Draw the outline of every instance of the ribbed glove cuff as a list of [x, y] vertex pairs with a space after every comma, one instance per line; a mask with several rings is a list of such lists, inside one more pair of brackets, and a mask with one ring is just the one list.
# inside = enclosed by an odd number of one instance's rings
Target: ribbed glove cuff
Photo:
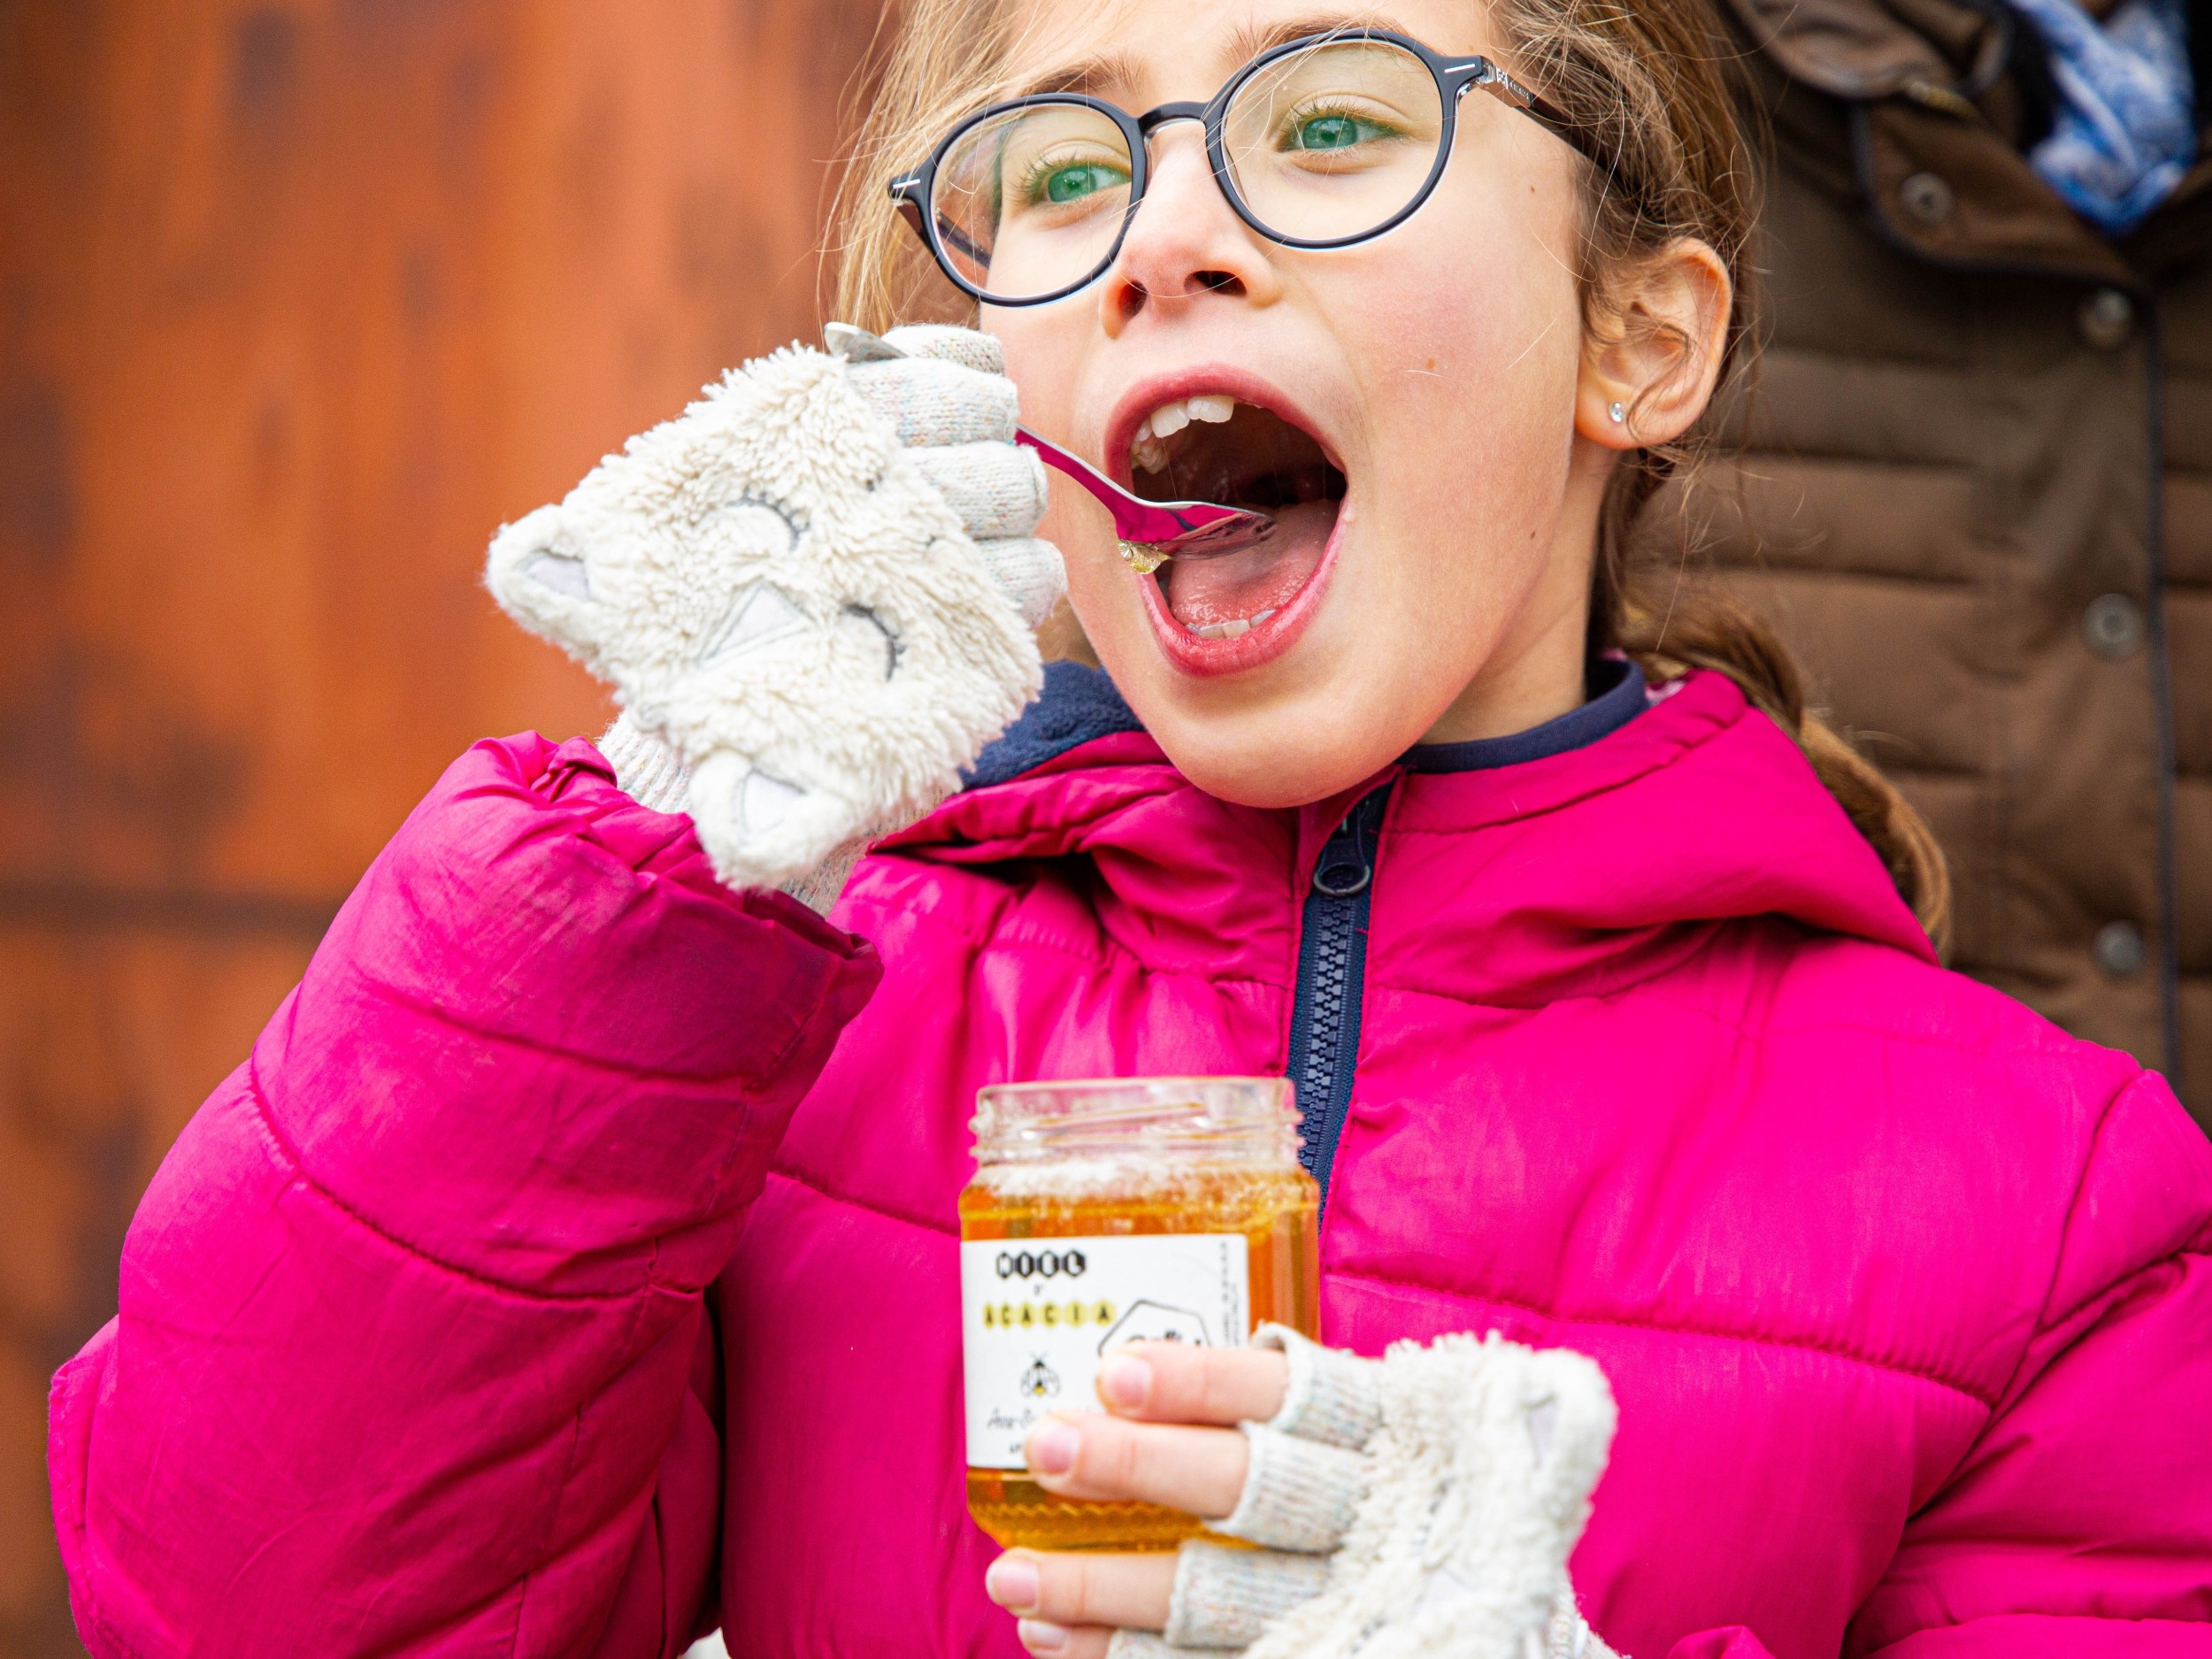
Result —
[[[626, 711], [597, 740], [597, 747], [615, 770], [618, 786], [641, 804], [658, 812], [685, 814], [691, 771], [671, 747], [637, 725]], [[871, 830], [835, 849], [821, 864], [781, 883], [779, 888], [826, 917], [872, 840], [898, 826], [889, 825]]]
[[1181, 1546], [1164, 1638], [1171, 1647], [1212, 1650], [1241, 1648], [1256, 1640], [1269, 1621], [1317, 1594], [1325, 1586], [1329, 1564], [1323, 1557], [1242, 1548], [1193, 1539]]
[[690, 774], [687, 767], [667, 743], [637, 726], [626, 711], [617, 719], [596, 741], [602, 754], [614, 767], [618, 785], [634, 800], [651, 810], [665, 813], [683, 813]]
[[1287, 1434], [1265, 1425], [1248, 1422], [1239, 1425], [1248, 1440], [1249, 1458], [1247, 1478], [1236, 1508], [1228, 1517], [1210, 1524], [1214, 1532], [1278, 1550], [1321, 1553], [1334, 1549], [1343, 1539], [1369, 1486], [1369, 1462], [1361, 1453]]
[[1379, 1363], [1346, 1352], [1327, 1348], [1296, 1332], [1272, 1323], [1263, 1325], [1255, 1334], [1252, 1345], [1284, 1352], [1289, 1372], [1285, 1401], [1267, 1426], [1284, 1433], [1331, 1446], [1363, 1449], [1382, 1422], [1383, 1408]]

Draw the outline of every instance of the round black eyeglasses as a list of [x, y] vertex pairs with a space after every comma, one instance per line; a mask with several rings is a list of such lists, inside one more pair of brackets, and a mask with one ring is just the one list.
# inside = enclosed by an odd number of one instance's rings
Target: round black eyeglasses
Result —
[[892, 180], [888, 193], [949, 279], [974, 299], [999, 307], [1041, 304], [1083, 289], [1111, 266], [1147, 187], [1151, 134], [1173, 121], [1200, 121], [1213, 175], [1233, 209], [1254, 231], [1286, 247], [1317, 250], [1348, 247], [1403, 223], [1429, 196], [1450, 158], [1459, 98], [1479, 88], [1536, 121], [1603, 167], [1611, 165], [1567, 115], [1485, 57], [1445, 58], [1408, 36], [1373, 29], [1302, 36], [1255, 57], [1206, 104], [1169, 103], [1135, 116], [1106, 101], [1079, 93], [1043, 93], [992, 105], [963, 120], [922, 165]]

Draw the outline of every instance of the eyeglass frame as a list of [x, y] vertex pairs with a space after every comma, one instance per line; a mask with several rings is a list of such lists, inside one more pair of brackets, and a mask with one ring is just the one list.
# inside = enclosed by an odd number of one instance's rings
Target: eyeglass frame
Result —
[[[1217, 187], [1244, 225], [1277, 245], [1304, 250], [1325, 250], [1356, 245], [1386, 234], [1412, 216], [1428, 199], [1449, 163], [1455, 143], [1456, 107], [1468, 90], [1480, 88], [1532, 119], [1608, 172], [1617, 165], [1571, 117], [1485, 56], [1448, 57], [1407, 35], [1388, 30], [1360, 29], [1322, 33], [1286, 41], [1251, 58], [1206, 103], [1168, 102], [1136, 116], [1105, 100], [1077, 92], [1033, 94], [994, 104], [964, 117], [935, 147], [926, 162], [892, 179], [887, 188], [896, 210], [954, 285], [979, 303], [1010, 309], [1054, 303], [1086, 288], [1107, 273], [1118, 258], [1149, 181], [1149, 137], [1163, 126], [1187, 119], [1201, 122], [1209, 162]], [[1383, 42], [1404, 50], [1427, 67], [1440, 94], [1441, 113], [1435, 157], [1427, 177], [1407, 204], [1386, 221], [1352, 235], [1319, 239], [1288, 237], [1266, 226], [1240, 196], [1223, 145], [1223, 126], [1230, 105], [1251, 78], [1282, 58], [1333, 44]], [[941, 242], [935, 215], [928, 210], [937, 173], [949, 151], [977, 125], [1017, 110], [1055, 106], [1086, 108], [1106, 117], [1121, 130], [1132, 162], [1128, 201], [1112, 246], [1084, 278], [1048, 293], [1018, 300], [995, 296], [961, 276]]]

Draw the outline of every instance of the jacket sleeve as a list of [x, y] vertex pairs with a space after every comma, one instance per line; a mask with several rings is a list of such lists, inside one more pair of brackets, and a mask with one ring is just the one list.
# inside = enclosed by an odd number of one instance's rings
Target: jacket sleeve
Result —
[[[1844, 1653], [1890, 1659], [2093, 1659], [2212, 1655], [2212, 1150], [2155, 1073], [2140, 1073], [2113, 1100], [2098, 1128], [2070, 1209], [2048, 1293], [2012, 1379], [1967, 1456], [1906, 1525], [1895, 1557], [1854, 1619]], [[1709, 1632], [1678, 1643], [1668, 1659], [1763, 1659], [1767, 1649], [1740, 1630]]]
[[[2050, 1288], [2012, 1380], [1964, 1461], [1906, 1525], [1897, 1554], [1855, 1619], [1843, 1651], [1851, 1659], [2147, 1659], [2212, 1655], [2212, 1150], [2156, 1074], [2139, 1073], [2111, 1103], [2099, 1126], [2070, 1212]], [[1755, 1633], [1734, 1627], [1681, 1639], [1666, 1659], [1770, 1659]]]
[[680, 1651], [710, 1592], [720, 1466], [703, 1291], [726, 1258], [790, 1112], [879, 977], [872, 951], [780, 895], [730, 892], [716, 882], [686, 820], [646, 810], [619, 792], [592, 747], [526, 738], [480, 744], [456, 764], [373, 864], [246, 1062], [202, 1107], [160, 1168], [126, 1239], [117, 1317], [55, 1379], [49, 1455], [58, 1529], [81, 1637], [98, 1658], [178, 1655], [660, 1654]]

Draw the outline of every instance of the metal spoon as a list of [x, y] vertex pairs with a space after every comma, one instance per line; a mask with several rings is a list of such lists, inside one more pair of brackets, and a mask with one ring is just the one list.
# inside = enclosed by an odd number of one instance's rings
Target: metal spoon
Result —
[[[1264, 512], [1198, 501], [1156, 502], [1137, 496], [1079, 458], [1025, 428], [1017, 426], [1016, 442], [1034, 450], [1041, 460], [1081, 485], [1108, 510], [1115, 523], [1122, 557], [1141, 574], [1150, 573], [1168, 559], [1217, 557], [1243, 550], [1269, 537], [1276, 528], [1275, 519]], [[907, 355], [881, 338], [849, 324], [831, 322], [824, 329], [825, 346], [832, 354], [854, 363], [888, 360]]]

